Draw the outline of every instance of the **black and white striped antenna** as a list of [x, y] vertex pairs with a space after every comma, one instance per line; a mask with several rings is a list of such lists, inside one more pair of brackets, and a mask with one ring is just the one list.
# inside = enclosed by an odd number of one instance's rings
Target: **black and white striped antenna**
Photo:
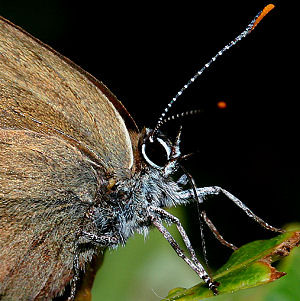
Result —
[[172, 119], [173, 118], [166, 118], [166, 114], [167, 114], [169, 110], [177, 100], [190, 85], [207, 69], [209, 68], [212, 63], [216, 61], [216, 59], [242, 39], [250, 33], [264, 17], [266, 14], [274, 8], [274, 4], [268, 4], [263, 10], [259, 12], [242, 33], [240, 34], [233, 40], [229, 43], [213, 57], [193, 76], [189, 80], [177, 93], [168, 104], [159, 118], [157, 123], [154, 129], [149, 136], [150, 142], [153, 142], [155, 136], [158, 130], [163, 124]]

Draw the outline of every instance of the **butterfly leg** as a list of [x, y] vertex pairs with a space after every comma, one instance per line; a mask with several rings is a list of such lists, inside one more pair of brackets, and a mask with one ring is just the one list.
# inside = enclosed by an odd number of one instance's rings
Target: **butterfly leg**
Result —
[[[247, 206], [236, 197], [226, 190], [218, 186], [210, 186], [212, 187], [208, 187], [196, 188], [196, 191], [197, 195], [201, 201], [202, 203], [204, 198], [210, 195], [216, 195], [223, 194], [226, 196], [245, 212], [247, 215], [253, 219], [262, 226], [267, 229], [276, 232], [284, 233], [284, 230], [274, 227], [270, 225], [263, 220], [252, 212]], [[192, 191], [189, 190], [181, 192], [184, 194], [189, 193], [189, 197], [193, 196]]]
[[99, 246], [103, 246], [105, 247], [113, 245], [118, 243], [118, 241], [117, 237], [105, 235], [99, 235], [99, 236], [93, 233], [82, 231], [80, 236], [89, 242], [91, 242]]
[[[162, 233], [164, 237], [169, 243], [175, 251], [179, 257], [181, 257], [199, 276], [208, 286], [213, 292], [216, 296], [218, 293], [217, 289], [218, 283], [213, 281], [203, 267], [197, 258], [194, 250], [187, 235], [178, 218], [175, 217], [166, 211], [160, 208], [152, 206], [149, 206], [149, 214], [153, 225]], [[171, 222], [175, 224], [184, 242], [191, 257], [191, 259], [186, 256], [181, 248], [173, 237], [161, 223], [160, 218], [168, 222]], [[159, 215], [159, 218], [156, 216]]]
[[207, 216], [205, 210], [201, 211], [201, 216], [214, 235], [219, 242], [225, 246], [226, 246], [234, 250], [237, 250], [238, 248], [236, 246], [229, 242], [225, 240], [221, 234], [219, 232], [212, 222]]
[[77, 250], [77, 246], [73, 261], [73, 265], [74, 275], [71, 282], [71, 288], [70, 295], [67, 300], [68, 301], [73, 301], [75, 298], [77, 286], [77, 284], [79, 280], [80, 273], [79, 264], [79, 258]]
[[69, 301], [73, 301], [75, 299], [77, 288], [77, 284], [80, 279], [79, 257], [79, 244], [92, 242], [98, 246], [102, 246], [105, 247], [113, 245], [118, 243], [118, 239], [116, 237], [101, 235], [96, 235], [96, 234], [84, 231], [81, 231], [81, 232], [77, 234], [77, 237], [75, 245], [75, 253], [73, 261], [73, 268], [74, 274], [73, 278], [71, 282], [71, 290], [70, 295], [67, 300]]

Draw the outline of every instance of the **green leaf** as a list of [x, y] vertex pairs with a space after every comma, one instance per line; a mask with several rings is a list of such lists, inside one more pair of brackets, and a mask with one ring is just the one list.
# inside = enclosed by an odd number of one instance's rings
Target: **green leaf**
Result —
[[[299, 270], [300, 262], [300, 248], [295, 248], [288, 257], [283, 259], [278, 266], [279, 269], [287, 272], [287, 276], [273, 284], [268, 286], [268, 290], [264, 292], [262, 300], [267, 301], [286, 300], [284, 301], [293, 300], [299, 300], [299, 290], [300, 268]], [[288, 225], [289, 228], [299, 229], [299, 223], [295, 228], [294, 225]]]
[[[216, 271], [213, 278], [214, 280], [219, 282], [220, 286], [218, 287], [219, 295], [257, 286], [271, 282], [285, 275], [285, 273], [277, 271], [271, 264], [273, 262], [288, 255], [291, 249], [298, 245], [300, 240], [300, 231], [294, 231], [290, 232], [286, 232], [274, 238], [267, 240], [254, 241], [243, 246], [234, 252], [226, 264]], [[186, 301], [192, 301], [203, 300], [201, 299], [212, 297], [213, 294], [203, 282], [189, 289], [177, 288], [170, 291], [169, 294], [163, 301], [171, 301], [175, 300]]]

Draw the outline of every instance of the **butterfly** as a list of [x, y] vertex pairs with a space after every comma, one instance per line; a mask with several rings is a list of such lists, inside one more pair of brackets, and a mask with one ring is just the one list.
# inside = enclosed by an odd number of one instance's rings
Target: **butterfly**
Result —
[[[121, 103], [106, 86], [65, 57], [4, 18], [0, 18], [0, 260], [1, 264], [0, 279], [0, 300], [50, 300], [65, 293], [66, 287], [71, 286], [67, 293], [69, 301], [74, 299], [80, 282], [85, 273], [87, 265], [94, 258], [100, 257], [104, 250], [122, 245], [136, 232], [147, 233], [150, 226], [156, 227], [179, 255], [199, 276], [216, 295], [218, 283], [213, 281], [197, 258], [189, 239], [179, 220], [164, 209], [193, 201], [202, 203], [209, 194], [224, 194], [264, 227], [273, 231], [282, 231], [269, 225], [258, 217], [237, 198], [219, 186], [197, 188], [192, 178], [182, 168], [181, 161], [185, 159], [180, 150], [180, 131], [173, 143], [159, 130], [166, 121], [165, 115], [177, 99], [215, 59], [250, 32], [272, 7], [268, 7], [253, 20], [244, 31], [206, 64], [177, 94], [171, 101], [153, 129], [145, 128], [140, 131], [132, 117]], [[186, 255], [162, 222], [175, 223], [187, 249]], [[181, 168], [185, 176], [176, 181], [171, 177]], [[159, 152], [159, 161], [154, 161], [153, 152]], [[189, 181], [192, 188], [182, 189]], [[203, 217], [209, 225], [209, 220], [203, 213]], [[220, 241], [226, 244], [222, 237], [217, 235]]]

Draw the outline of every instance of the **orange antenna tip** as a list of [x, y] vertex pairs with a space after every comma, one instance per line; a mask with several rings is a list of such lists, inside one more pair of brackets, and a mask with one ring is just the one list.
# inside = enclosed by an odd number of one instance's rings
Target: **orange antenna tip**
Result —
[[256, 19], [253, 25], [251, 30], [253, 30], [264, 17], [276, 6], [272, 4], [270, 4], [264, 7], [264, 8]]

